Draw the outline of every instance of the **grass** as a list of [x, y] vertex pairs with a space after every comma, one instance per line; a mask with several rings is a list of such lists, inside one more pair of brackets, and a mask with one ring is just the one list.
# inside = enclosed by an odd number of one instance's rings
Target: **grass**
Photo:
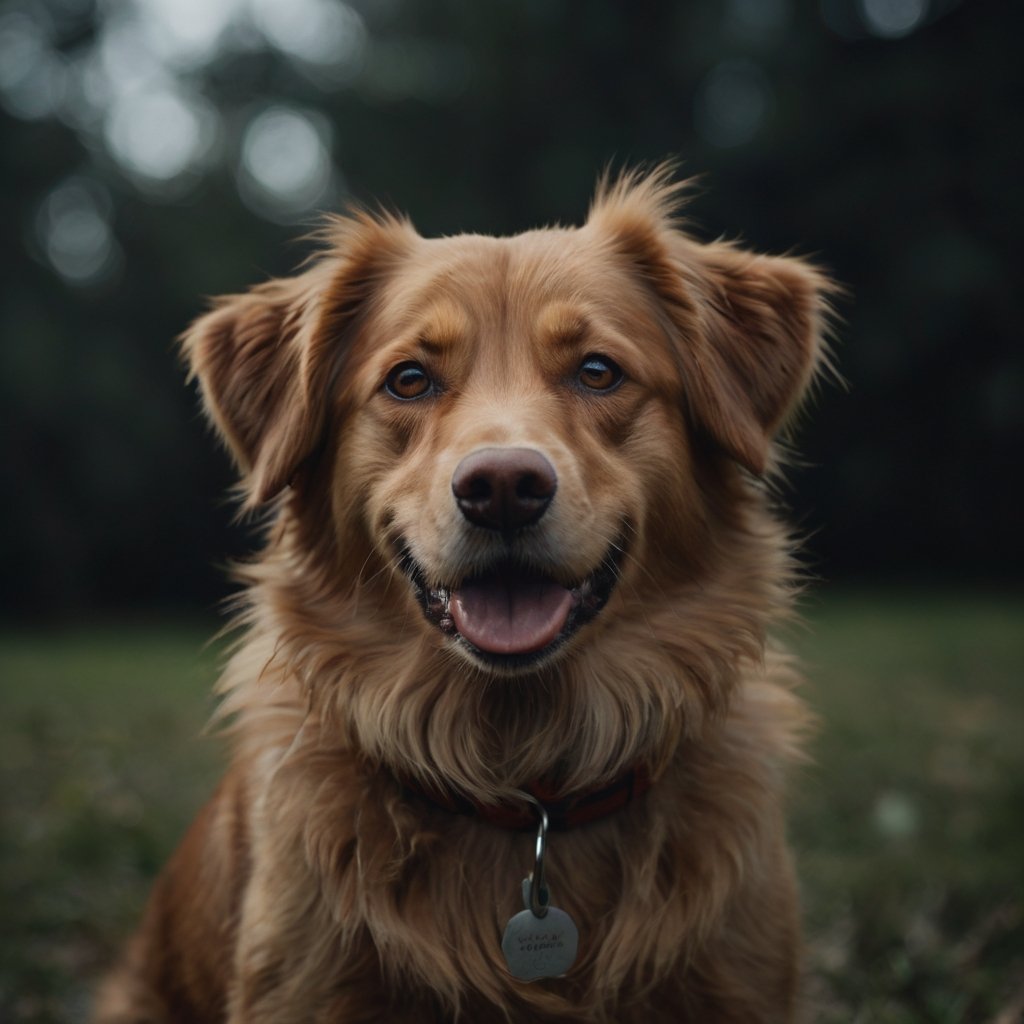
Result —
[[942, 1024], [989, 1021], [1011, 1024], [1024, 1018], [1024, 601], [919, 595], [910, 598], [834, 597], [809, 610], [813, 629], [796, 640], [815, 680], [807, 695], [824, 719], [815, 747], [815, 764], [798, 784], [793, 829], [803, 879], [818, 1020]]
[[[823, 719], [810, 764], [795, 781], [792, 831], [804, 886], [813, 1020], [897, 1024], [1014, 1024], [1024, 1012], [1024, 600], [907, 593], [894, 596], [822, 594], [805, 609], [809, 625], [789, 638], [811, 667], [807, 696]], [[222, 754], [216, 741], [202, 738], [217, 655], [202, 645], [214, 627], [177, 625], [2, 633], [0, 654], [0, 1021], [43, 1023], [85, 1019], [91, 985], [136, 919], [153, 876], [216, 778]]]
[[87, 1019], [89, 986], [136, 920], [150, 882], [214, 779], [220, 754], [214, 741], [201, 739], [216, 654], [202, 648], [211, 630], [200, 628], [125, 628], [8, 634], [0, 638], [0, 689], [3, 711], [0, 737], [0, 1022], [67, 1022]]

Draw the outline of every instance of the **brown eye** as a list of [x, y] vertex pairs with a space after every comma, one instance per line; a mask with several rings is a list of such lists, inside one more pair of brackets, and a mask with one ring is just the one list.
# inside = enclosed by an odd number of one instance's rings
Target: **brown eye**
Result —
[[426, 396], [433, 391], [434, 384], [424, 368], [418, 363], [410, 361], [396, 365], [388, 374], [385, 381], [385, 389], [392, 397], [402, 400], [412, 400]]
[[623, 374], [620, 368], [609, 358], [598, 355], [590, 355], [585, 358], [580, 367], [577, 376], [579, 383], [584, 387], [590, 390], [605, 392], [610, 391], [620, 384], [623, 379]]

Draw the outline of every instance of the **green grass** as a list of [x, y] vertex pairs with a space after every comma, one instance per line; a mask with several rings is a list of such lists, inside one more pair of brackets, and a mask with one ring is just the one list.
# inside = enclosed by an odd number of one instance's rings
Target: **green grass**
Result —
[[1024, 601], [922, 594], [895, 599], [878, 596], [820, 597], [820, 606], [808, 608], [811, 630], [795, 639], [813, 679], [806, 693], [824, 721], [814, 748], [815, 763], [798, 781], [793, 828], [805, 890], [806, 915], [818, 1021], [873, 1021], [910, 1024], [997, 1021], [1006, 1024], [1024, 1019]]
[[217, 656], [203, 647], [211, 629], [135, 627], [9, 634], [0, 637], [0, 920], [0, 1021], [65, 1022], [86, 1019], [90, 984], [133, 925], [153, 877], [215, 778], [220, 752], [215, 741], [201, 738]]
[[[847, 595], [822, 592], [805, 609], [808, 626], [789, 637], [810, 667], [806, 695], [823, 720], [810, 764], [794, 780], [793, 832], [805, 897], [814, 1021], [903, 1023], [1018, 1022], [1024, 1010], [1024, 600], [943, 595]], [[0, 1021], [41, 1023], [84, 1019], [91, 985], [136, 919], [154, 873], [213, 784], [222, 758], [218, 742], [201, 737], [218, 655], [203, 645], [214, 626], [132, 626], [0, 634]]]

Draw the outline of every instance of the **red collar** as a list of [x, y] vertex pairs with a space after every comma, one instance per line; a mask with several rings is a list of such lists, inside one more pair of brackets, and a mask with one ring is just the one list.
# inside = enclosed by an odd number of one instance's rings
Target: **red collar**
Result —
[[[602, 788], [561, 797], [541, 779], [523, 788], [542, 804], [547, 812], [550, 830], [564, 830], [584, 825], [614, 813], [645, 792], [652, 783], [645, 766], [638, 766]], [[477, 816], [498, 827], [523, 831], [536, 829], [538, 818], [534, 808], [526, 804], [482, 804], [452, 790], [439, 790], [422, 786], [406, 779], [403, 784], [407, 792], [452, 812]]]

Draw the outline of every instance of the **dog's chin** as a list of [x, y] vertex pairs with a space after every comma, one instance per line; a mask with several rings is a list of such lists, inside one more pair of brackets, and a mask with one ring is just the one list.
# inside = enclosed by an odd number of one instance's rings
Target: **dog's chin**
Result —
[[594, 620], [609, 601], [619, 577], [623, 550], [621, 543], [615, 543], [591, 572], [571, 586], [560, 582], [552, 575], [510, 558], [498, 558], [485, 568], [453, 585], [430, 585], [426, 574], [406, 546], [402, 548], [399, 564], [411, 583], [427, 622], [450, 640], [453, 646], [477, 665], [500, 674], [513, 674], [535, 669], [559, 656], [582, 627]]

